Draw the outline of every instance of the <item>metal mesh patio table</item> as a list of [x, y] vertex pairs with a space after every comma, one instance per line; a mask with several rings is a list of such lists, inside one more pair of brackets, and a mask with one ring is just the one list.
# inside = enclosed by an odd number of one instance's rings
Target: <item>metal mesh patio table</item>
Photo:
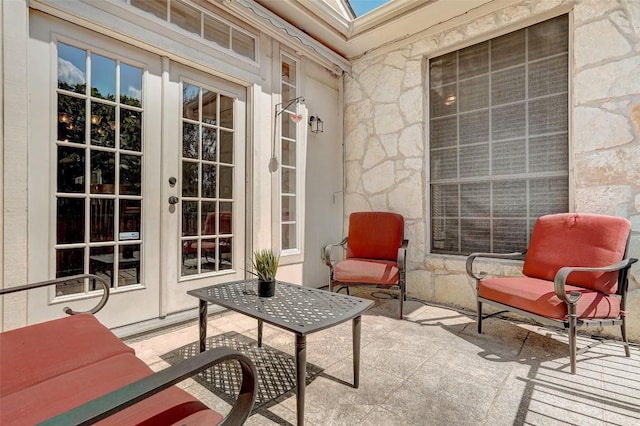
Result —
[[199, 299], [199, 343], [201, 352], [205, 350], [207, 330], [207, 309], [208, 303], [219, 305], [254, 318], [258, 320], [258, 345], [262, 346], [262, 331], [264, 322], [294, 333], [295, 337], [297, 420], [298, 425], [304, 425], [305, 379], [306, 375], [306, 335], [331, 327], [352, 319], [354, 387], [359, 387], [359, 374], [361, 314], [374, 304], [371, 300], [354, 297], [277, 281], [275, 295], [269, 298], [259, 297], [256, 290], [258, 280], [243, 280], [219, 284], [186, 292]]

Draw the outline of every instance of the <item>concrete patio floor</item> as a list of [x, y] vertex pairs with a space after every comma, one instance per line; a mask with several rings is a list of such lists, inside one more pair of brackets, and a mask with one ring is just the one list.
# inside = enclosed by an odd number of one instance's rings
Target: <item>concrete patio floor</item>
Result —
[[[308, 384], [306, 390], [305, 422], [309, 425], [548, 425], [564, 424], [585, 425], [640, 425], [640, 348], [634, 344], [631, 358], [625, 358], [622, 345], [605, 342], [579, 357], [577, 375], [569, 374], [567, 338], [563, 333], [537, 326], [490, 318], [483, 323], [484, 333], [478, 336], [474, 317], [464, 312], [410, 301], [405, 304], [405, 321], [396, 319], [398, 301], [385, 298], [386, 293], [361, 288], [354, 295], [373, 299], [377, 304], [362, 316], [361, 368], [360, 387], [353, 389], [351, 322], [307, 336]], [[194, 320], [180, 325], [124, 340], [156, 371], [168, 366], [166, 354], [198, 340], [198, 322]], [[295, 390], [291, 390], [254, 409], [246, 425], [295, 425]], [[208, 337], [235, 336], [246, 341], [256, 341], [257, 321], [240, 314], [224, 311], [209, 316]], [[291, 360], [295, 350], [293, 334], [265, 324], [263, 345]], [[228, 412], [229, 405], [195, 380], [189, 379], [179, 385], [220, 412]], [[579, 348], [594, 341], [590, 338], [579, 336]]]

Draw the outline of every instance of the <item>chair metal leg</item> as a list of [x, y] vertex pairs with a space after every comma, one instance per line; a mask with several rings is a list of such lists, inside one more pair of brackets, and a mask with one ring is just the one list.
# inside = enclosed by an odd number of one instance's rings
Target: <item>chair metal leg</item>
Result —
[[478, 300], [477, 303], [477, 328], [478, 334], [481, 334], [482, 332], [482, 302]]
[[404, 302], [406, 295], [405, 284], [404, 282], [400, 282], [400, 288], [399, 309], [399, 319], [402, 320], [403, 318], [403, 308]]
[[622, 318], [621, 331], [622, 339], [625, 351], [626, 358], [631, 356], [630, 349], [627, 337], [626, 328], [626, 318], [624, 315]]
[[576, 374], [577, 340], [577, 324], [576, 305], [569, 305], [568, 308], [569, 313], [568, 314], [569, 328], [568, 332], [569, 336], [569, 350], [570, 360], [571, 374]]

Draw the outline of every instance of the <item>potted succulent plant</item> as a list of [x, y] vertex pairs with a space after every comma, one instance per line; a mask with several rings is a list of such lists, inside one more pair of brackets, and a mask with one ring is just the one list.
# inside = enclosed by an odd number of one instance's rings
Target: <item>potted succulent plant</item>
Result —
[[277, 272], [279, 261], [279, 255], [275, 254], [272, 249], [264, 249], [259, 251], [255, 251], [252, 263], [253, 274], [257, 276], [258, 280], [258, 295], [261, 297], [273, 297], [275, 293], [275, 277]]

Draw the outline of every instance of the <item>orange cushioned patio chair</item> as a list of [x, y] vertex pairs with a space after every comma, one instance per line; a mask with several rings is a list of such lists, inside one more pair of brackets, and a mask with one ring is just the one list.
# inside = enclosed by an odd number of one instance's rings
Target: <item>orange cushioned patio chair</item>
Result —
[[[467, 274], [477, 281], [477, 315], [478, 333], [482, 332], [482, 307], [485, 303], [529, 317], [543, 324], [561, 327], [568, 330], [571, 373], [576, 373], [576, 354], [585, 352], [595, 345], [591, 345], [576, 351], [577, 328], [620, 325], [626, 356], [631, 357], [626, 334], [626, 323], [625, 298], [627, 293], [629, 268], [637, 259], [627, 257], [627, 252], [631, 227], [630, 222], [624, 218], [592, 214], [566, 213], [539, 217], [534, 226], [527, 253], [500, 254], [474, 253], [469, 256], [466, 263]], [[473, 273], [473, 262], [478, 258], [522, 259], [524, 256], [523, 277], [489, 277], [485, 272]]]
[[[330, 268], [330, 292], [336, 284], [345, 285], [349, 294], [349, 285], [376, 285], [382, 287], [397, 287], [399, 291], [399, 319], [403, 318], [403, 303], [406, 299], [406, 249], [408, 245], [408, 240], [404, 239], [404, 219], [400, 214], [384, 212], [355, 212], [350, 215], [348, 235], [338, 244], [327, 245], [324, 250], [326, 263]], [[332, 249], [339, 246], [346, 248], [346, 258], [341, 261], [332, 260]]]

